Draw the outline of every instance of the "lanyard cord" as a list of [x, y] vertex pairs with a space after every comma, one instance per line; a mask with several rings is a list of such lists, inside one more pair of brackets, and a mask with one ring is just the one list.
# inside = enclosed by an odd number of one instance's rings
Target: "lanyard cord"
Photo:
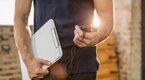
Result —
[[[78, 72], [79, 64], [78, 56], [76, 55], [77, 51], [77, 47], [78, 48], [75, 44], [74, 46], [72, 46], [71, 50], [70, 57], [67, 61], [66, 66], [67, 67], [69, 71], [66, 72], [71, 73], [73, 69], [73, 66], [76, 66], [75, 71], [76, 74]], [[76, 63], [74, 65], [74, 60], [76, 60]]]

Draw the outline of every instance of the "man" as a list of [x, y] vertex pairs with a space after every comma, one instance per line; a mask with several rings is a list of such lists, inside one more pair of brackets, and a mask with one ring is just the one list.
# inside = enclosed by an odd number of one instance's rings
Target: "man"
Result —
[[[51, 66], [48, 70], [45, 70], [40, 67], [43, 65], [50, 65], [50, 62], [46, 60], [36, 58], [32, 55], [31, 48], [30, 35], [27, 29], [29, 12], [30, 12], [32, 0], [16, 0], [15, 13], [15, 17], [14, 21], [15, 25], [14, 29], [15, 39], [17, 46], [20, 51], [23, 58], [25, 64], [26, 64], [29, 74], [31, 78], [38, 78], [42, 76], [46, 76], [40, 80], [96, 80], [96, 70], [98, 69], [99, 65], [97, 60], [96, 59], [96, 47], [94, 46], [102, 41], [111, 33], [113, 26], [113, 0], [33, 0], [34, 2], [34, 31], [36, 32], [44, 23], [50, 19], [53, 19], [55, 22], [60, 40], [63, 51], [63, 55], [61, 59], [56, 63]], [[101, 23], [99, 27], [97, 30], [91, 26], [94, 10], [95, 8], [97, 12]], [[89, 26], [88, 31], [87, 29], [83, 30], [86, 26]]]

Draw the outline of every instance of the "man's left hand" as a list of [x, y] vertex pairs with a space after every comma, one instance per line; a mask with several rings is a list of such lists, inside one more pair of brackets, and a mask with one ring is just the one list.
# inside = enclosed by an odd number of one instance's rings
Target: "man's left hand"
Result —
[[91, 27], [89, 28], [91, 28], [89, 32], [88, 30], [87, 32], [82, 30], [77, 24], [75, 27], [74, 33], [75, 35], [73, 40], [75, 44], [79, 47], [83, 48], [84, 47], [88, 47], [96, 45], [99, 41], [98, 42], [97, 33], [97, 29], [94, 27], [89, 26]]

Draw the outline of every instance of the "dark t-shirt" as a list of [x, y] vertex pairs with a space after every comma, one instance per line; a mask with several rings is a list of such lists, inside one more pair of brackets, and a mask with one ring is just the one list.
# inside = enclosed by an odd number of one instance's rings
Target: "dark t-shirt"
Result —
[[[75, 25], [88, 25], [92, 23], [92, 20], [94, 12], [94, 7], [93, 0], [34, 0], [34, 32], [36, 32], [44, 23], [50, 19], [53, 19], [57, 28], [58, 33], [62, 48], [63, 48], [63, 56], [61, 60], [67, 68], [66, 62], [67, 64], [67, 58], [70, 58], [71, 60], [72, 56], [71, 51], [73, 46], [75, 45], [73, 41], [74, 35], [74, 29]], [[95, 47], [83, 48], [78, 48], [77, 46], [76, 51], [78, 52], [74, 52], [77, 57], [77, 62], [75, 58], [74, 57], [73, 62], [72, 69], [70, 73], [76, 73], [91, 72], [95, 72], [97, 69], [99, 65], [98, 66], [98, 62], [96, 59], [96, 49]], [[78, 71], [76, 72], [75, 68], [76, 68], [78, 67]], [[79, 65], [79, 67], [77, 66]]]

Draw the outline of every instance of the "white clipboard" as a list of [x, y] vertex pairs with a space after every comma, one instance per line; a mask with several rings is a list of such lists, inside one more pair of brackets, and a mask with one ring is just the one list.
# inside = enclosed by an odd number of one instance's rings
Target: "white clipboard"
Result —
[[[46, 60], [48, 60], [53, 64], [57, 61], [62, 57], [62, 51], [60, 43], [57, 32], [55, 26], [54, 21], [51, 19], [47, 21], [36, 33], [32, 35], [31, 39], [32, 47], [32, 52], [35, 57], [40, 58]], [[21, 68], [22, 76], [23, 80], [31, 80], [28, 74], [27, 68], [26, 67], [23, 61], [20, 53], [19, 52], [20, 60]], [[50, 66], [45, 66], [44, 64], [43, 69], [49, 68], [48, 67]]]

